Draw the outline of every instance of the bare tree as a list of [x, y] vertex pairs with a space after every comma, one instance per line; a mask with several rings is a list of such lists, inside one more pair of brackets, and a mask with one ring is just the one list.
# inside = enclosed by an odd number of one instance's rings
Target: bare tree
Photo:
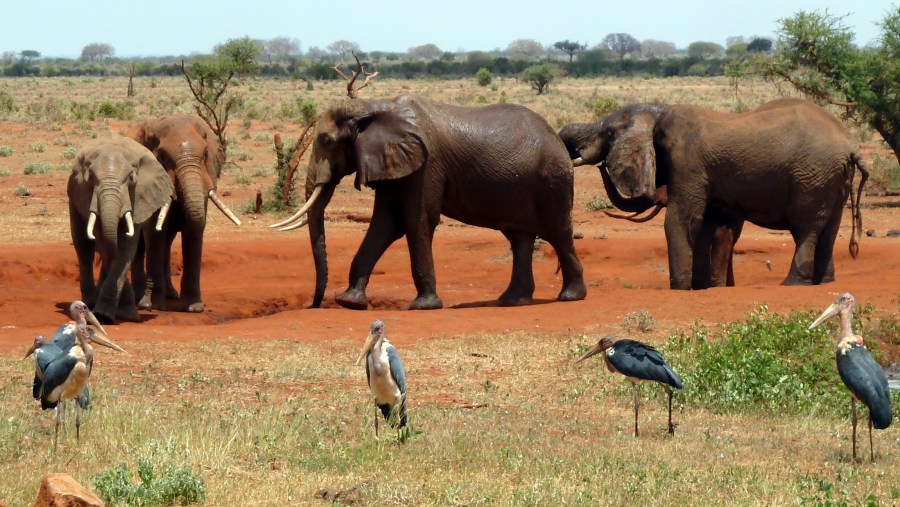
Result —
[[576, 42], [570, 41], [567, 39], [562, 41], [558, 41], [553, 44], [553, 47], [565, 53], [569, 56], [569, 61], [572, 62], [575, 54], [579, 53], [586, 49], [587, 45]]
[[641, 42], [641, 55], [647, 58], [664, 58], [674, 53], [676, 49], [676, 47], [674, 43], [663, 41], [649, 39]]
[[625, 33], [610, 33], [603, 38], [601, 45], [619, 55], [620, 59], [624, 59], [624, 55], [639, 52], [641, 47], [639, 41], [629, 34]]
[[[370, 80], [375, 78], [378, 74], [378, 72], [372, 73], [367, 72], [355, 52], [351, 52], [356, 61], [356, 69], [352, 75], [352, 77], [348, 77], [340, 68], [343, 64], [343, 63], [336, 64], [333, 68], [347, 83], [347, 94], [349, 98], [353, 99], [357, 98], [357, 91], [369, 85]], [[354, 84], [360, 75], [366, 76], [364, 82], [361, 86], [354, 88]]]
[[518, 39], [509, 43], [506, 49], [506, 54], [511, 57], [515, 57], [528, 59], [533, 58], [539, 58], [546, 55], [546, 50], [540, 42], [532, 39]]
[[300, 54], [300, 41], [295, 38], [282, 37], [276, 37], [264, 42], [263, 50], [269, 62], [286, 60], [292, 57]]
[[339, 54], [342, 60], [347, 53], [352, 53], [359, 52], [360, 48], [358, 43], [347, 40], [338, 40], [328, 45], [326, 49], [332, 53]]
[[430, 43], [410, 48], [408, 51], [409, 56], [421, 58], [430, 60], [441, 56], [442, 50], [436, 45], [432, 43]]
[[81, 58], [84, 60], [88, 60], [92, 62], [101, 60], [104, 58], [108, 58], [114, 56], [114, 49], [110, 44], [104, 43], [92, 43], [87, 45], [82, 49]]
[[325, 59], [328, 55], [327, 51], [318, 46], [311, 46], [307, 51], [307, 56], [310, 60], [315, 61], [321, 61]]
[[0, 57], [0, 61], [5, 65], [11, 65], [15, 58], [15, 52], [11, 51], [4, 51]]
[[736, 44], [746, 44], [750, 42], [747, 38], [741, 35], [731, 36], [726, 38], [725, 43], [725, 48], [728, 48]]

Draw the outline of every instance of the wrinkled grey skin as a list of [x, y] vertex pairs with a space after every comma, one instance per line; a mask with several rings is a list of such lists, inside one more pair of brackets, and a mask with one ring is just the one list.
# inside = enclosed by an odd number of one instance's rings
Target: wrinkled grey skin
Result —
[[440, 309], [443, 303], [437, 294], [431, 241], [441, 214], [474, 225], [500, 230], [511, 243], [513, 258], [512, 280], [497, 302], [501, 305], [531, 304], [534, 287], [532, 264], [533, 245], [536, 237], [544, 239], [557, 251], [564, 282], [557, 299], [565, 301], [583, 299], [586, 293], [581, 266], [574, 249], [571, 220], [574, 174], [566, 149], [544, 119], [526, 108], [507, 104], [473, 108], [453, 106], [415, 97], [404, 96], [385, 100], [353, 100], [332, 108], [320, 117], [306, 179], [307, 200], [318, 186], [323, 192], [308, 213], [310, 238], [316, 269], [316, 287], [312, 307], [320, 306], [327, 279], [324, 214], [338, 182], [353, 173], [355, 186], [368, 185], [376, 190], [371, 224], [351, 265], [348, 289], [336, 297], [338, 303], [348, 308], [364, 309], [368, 306], [365, 290], [376, 262], [394, 241], [406, 236], [417, 295], [409, 309]]
[[[209, 189], [215, 190], [224, 157], [216, 136], [200, 117], [194, 115], [169, 115], [161, 118], [139, 122], [127, 134], [150, 150], [168, 173], [175, 187], [176, 197], [161, 232], [149, 227], [144, 230], [144, 242], [146, 250], [146, 276], [151, 281], [152, 292], [140, 301], [141, 308], [166, 309], [165, 298], [180, 298], [176, 310], [200, 313], [206, 308], [202, 300], [200, 279], [203, 239], [207, 217]], [[171, 280], [171, 246], [179, 231], [182, 236], [182, 248], [183, 262], [180, 297]], [[142, 271], [134, 283], [141, 296], [145, 296], [146, 280]]]
[[697, 106], [682, 105], [640, 104], [630, 105], [593, 124], [576, 124], [565, 127], [559, 134], [573, 156], [581, 157], [584, 164], [600, 164], [604, 184], [613, 204], [626, 211], [643, 212], [655, 204], [662, 187], [668, 191], [665, 227], [669, 258], [670, 286], [674, 289], [704, 288], [711, 285], [709, 260], [727, 249], [727, 238], [714, 239], [722, 226], [735, 242], [744, 219], [766, 228], [790, 231], [797, 247], [784, 285], [820, 284], [834, 281], [833, 247], [840, 223], [842, 209], [851, 191], [856, 168], [862, 173], [861, 183], [851, 201], [854, 224], [850, 247], [855, 258], [861, 221], [858, 203], [862, 187], [868, 175], [854, 142], [842, 124], [816, 105], [799, 99], [779, 99], [742, 114], [721, 113]]
[[[117, 320], [139, 321], [133, 288], [126, 277], [138, 246], [142, 224], [153, 222], [159, 208], [168, 202], [174, 191], [172, 184], [165, 171], [148, 150], [131, 139], [112, 134], [87, 143], [76, 155], [67, 189], [69, 199], [70, 229], [79, 264], [81, 297], [101, 322], [111, 323]], [[99, 280], [95, 283], [93, 272], [94, 251], [100, 253], [101, 265]], [[93, 228], [94, 240], [88, 237], [87, 225], [91, 211], [97, 214], [96, 224]], [[128, 237], [124, 216], [131, 211], [134, 225], [134, 234]]]

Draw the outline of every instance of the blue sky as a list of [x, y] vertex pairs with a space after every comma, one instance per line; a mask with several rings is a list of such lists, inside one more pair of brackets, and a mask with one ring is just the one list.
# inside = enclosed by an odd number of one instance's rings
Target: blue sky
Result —
[[43, 56], [78, 57], [86, 44], [97, 42], [112, 44], [118, 56], [163, 56], [210, 52], [215, 44], [244, 35], [264, 39], [283, 36], [299, 39], [303, 52], [312, 46], [324, 47], [339, 38], [357, 42], [363, 51], [399, 51], [430, 42], [446, 51], [503, 49], [514, 39], [530, 38], [547, 45], [562, 39], [578, 40], [594, 46], [608, 33], [627, 32], [639, 40], [652, 39], [674, 42], [680, 49], [695, 41], [708, 41], [724, 44], [728, 36], [774, 36], [778, 19], [791, 16], [799, 10], [817, 10], [845, 16], [844, 21], [856, 35], [856, 44], [865, 45], [879, 36], [876, 24], [898, 2], [891, 0], [819, 1], [793, 0], [555, 0], [321, 0], [314, 2], [303, 0], [152, 0], [140, 2], [129, 0], [45, 0], [38, 2], [14, 0], [4, 6], [0, 15], [0, 51], [38, 50]]

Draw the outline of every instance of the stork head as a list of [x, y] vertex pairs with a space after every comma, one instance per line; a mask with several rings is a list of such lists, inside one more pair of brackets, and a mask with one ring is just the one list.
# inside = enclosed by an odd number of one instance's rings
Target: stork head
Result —
[[126, 352], [125, 350], [110, 340], [104, 335], [96, 331], [84, 323], [78, 323], [76, 330], [76, 335], [83, 345], [86, 344], [95, 343], [122, 352]]
[[605, 351], [610, 348], [614, 345], [614, 341], [611, 336], [605, 336], [601, 338], [595, 346], [583, 354], [576, 362], [580, 362], [592, 356]]
[[829, 319], [838, 315], [845, 311], [852, 311], [852, 309], [855, 305], [855, 298], [849, 292], [845, 292], [838, 297], [833, 304], [826, 308], [820, 316], [811, 323], [808, 329], [813, 329]]
[[34, 339], [33, 344], [29, 348], [26, 353], [23, 359], [26, 359], [40, 348], [42, 347], [45, 342], [45, 337], [42, 335], [37, 335]]
[[87, 304], [79, 300], [75, 300], [70, 306], [69, 312], [73, 320], [77, 323], [88, 323], [93, 325], [99, 329], [103, 336], [108, 336], [103, 327], [91, 311]]
[[377, 341], [384, 336], [385, 328], [385, 324], [382, 320], [378, 319], [371, 324], [369, 334], [366, 338], [364, 345], [356, 362], [356, 365], [359, 365], [365, 357], [372, 349]]

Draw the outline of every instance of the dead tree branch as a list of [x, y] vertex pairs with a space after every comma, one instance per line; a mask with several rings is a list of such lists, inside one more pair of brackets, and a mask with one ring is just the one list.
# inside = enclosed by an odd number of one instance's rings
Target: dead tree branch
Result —
[[[343, 65], [343, 62], [336, 65], [332, 68], [347, 82], [347, 94], [349, 98], [353, 99], [357, 98], [357, 92], [368, 85], [371, 79], [374, 79], [379, 73], [378, 71], [371, 73], [367, 72], [354, 51], [351, 51], [358, 66], [350, 78], [339, 68]], [[357, 88], [354, 88], [354, 85], [360, 75], [366, 76], [363, 84]]]

